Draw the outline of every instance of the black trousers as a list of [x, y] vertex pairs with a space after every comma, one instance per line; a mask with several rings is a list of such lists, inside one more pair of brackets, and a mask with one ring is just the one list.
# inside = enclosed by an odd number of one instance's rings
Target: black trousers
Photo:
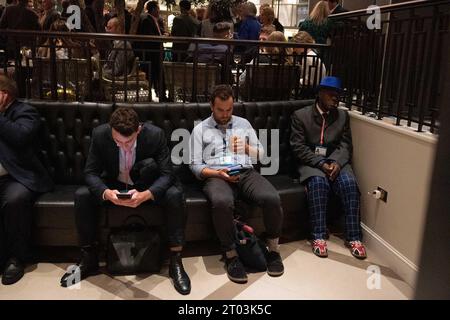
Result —
[[8, 175], [0, 177], [0, 261], [15, 257], [26, 262], [30, 257], [30, 240], [33, 212], [33, 206], [36, 199], [39, 194], [30, 190], [20, 183]]
[[[92, 195], [88, 188], [85, 186], [79, 188], [75, 193], [75, 217], [80, 246], [94, 245], [97, 241], [98, 218], [98, 213], [102, 206], [115, 205], [108, 201], [99, 202], [97, 198]], [[184, 195], [180, 186], [172, 185], [166, 192], [163, 198], [155, 203], [161, 205], [165, 212], [166, 221], [167, 225], [169, 246], [171, 247], [184, 245], [185, 240], [184, 233], [186, 221], [186, 212]], [[108, 185], [110, 189], [124, 190], [127, 186], [119, 181]], [[142, 202], [141, 206], [147, 204]]]
[[212, 204], [212, 220], [223, 251], [228, 251], [235, 248], [235, 229], [233, 221], [234, 217], [234, 207], [235, 197], [239, 196], [248, 201], [262, 208], [264, 223], [268, 239], [279, 238], [281, 234], [283, 215], [280, 198], [275, 188], [263, 177], [255, 170], [251, 169], [241, 174], [240, 179], [238, 183], [229, 183], [219, 178], [210, 178], [206, 180], [203, 189], [204, 192]]

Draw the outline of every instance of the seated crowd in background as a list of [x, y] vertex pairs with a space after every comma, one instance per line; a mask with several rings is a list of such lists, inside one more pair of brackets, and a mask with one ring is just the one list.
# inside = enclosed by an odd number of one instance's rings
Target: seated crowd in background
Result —
[[[87, 44], [69, 37], [41, 38], [36, 56], [42, 58], [51, 58], [50, 47], [55, 46], [56, 59], [88, 58], [94, 55], [95, 71], [100, 67], [104, 78], [125, 77], [137, 68], [146, 74], [145, 80], [149, 81], [159, 97], [159, 101], [164, 101], [166, 90], [165, 77], [162, 66], [162, 61], [216, 63], [222, 66], [233, 66], [233, 56], [240, 57], [234, 62], [243, 64], [252, 62], [260, 54], [259, 61], [265, 63], [269, 52], [277, 47], [266, 47], [251, 45], [243, 45], [233, 46], [222, 44], [200, 43], [196, 45], [185, 42], [174, 42], [171, 49], [164, 48], [162, 42], [152, 41], [133, 41], [117, 40], [113, 41], [94, 39]], [[274, 10], [269, 4], [261, 4], [258, 17], [256, 5], [249, 1], [238, 2], [232, 10], [224, 10], [219, 1], [212, 1], [207, 8], [194, 11], [189, 0], [181, 0], [179, 4], [181, 13], [174, 18], [170, 35], [176, 37], [205, 37], [217, 39], [231, 39], [287, 42], [283, 32], [284, 28], [275, 17]], [[124, 26], [121, 25], [116, 8], [112, 8], [105, 15], [101, 11], [100, 1], [87, 0], [85, 11], [92, 28], [74, 29], [70, 31], [64, 23], [67, 18], [67, 7], [71, 1], [66, 0], [61, 3], [63, 12], [55, 11], [55, 0], [45, 0], [40, 13], [25, 5], [26, 0], [20, 0], [17, 5], [8, 6], [0, 19], [0, 28], [38, 30], [46, 30], [58, 32], [68, 32], [93, 31], [102, 33], [125, 34], [130, 32], [131, 17], [130, 10], [126, 9]], [[300, 30], [307, 29], [312, 33], [309, 38], [305, 30], [302, 36], [293, 36], [293, 43], [323, 43], [329, 35], [329, 19], [330, 9], [326, 1], [320, 1], [315, 7], [309, 18], [300, 25]], [[292, 60], [303, 68], [299, 85], [310, 84], [315, 86], [326, 73], [326, 69], [320, 67], [324, 58], [321, 52], [309, 49], [305, 51], [298, 48], [286, 51], [283, 55], [298, 55], [296, 59], [292, 57], [286, 60]], [[161, 15], [158, 1], [148, 1], [140, 18], [137, 30], [137, 35], [168, 36], [167, 27]], [[277, 59], [272, 53], [272, 63], [282, 63], [284, 59]], [[25, 19], [12, 19], [13, 16], [28, 17]], [[301, 63], [303, 55], [307, 55], [306, 63]], [[222, 70], [222, 79], [225, 79], [226, 70]], [[11, 45], [10, 53], [14, 51]], [[227, 75], [230, 80], [234, 78]]]

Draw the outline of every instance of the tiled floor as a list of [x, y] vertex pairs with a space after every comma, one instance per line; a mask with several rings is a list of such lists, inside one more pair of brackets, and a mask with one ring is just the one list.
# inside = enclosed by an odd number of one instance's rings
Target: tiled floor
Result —
[[[183, 259], [186, 270], [191, 277], [192, 291], [188, 296], [179, 295], [173, 288], [167, 273], [167, 267], [163, 268], [161, 274], [153, 275], [110, 277], [104, 274], [89, 278], [79, 284], [79, 288], [70, 289], [59, 287], [59, 279], [69, 264], [40, 263], [29, 267], [25, 276], [19, 283], [8, 287], [0, 285], [0, 299], [177, 299], [248, 299], [252, 300], [263, 299], [410, 299], [413, 293], [411, 288], [389, 269], [383, 266], [368, 250], [369, 258], [363, 262], [352, 257], [339, 238], [332, 237], [329, 242], [329, 257], [324, 260], [313, 255], [306, 241], [297, 241], [281, 245], [281, 253], [285, 267], [285, 274], [277, 278], [270, 277], [265, 273], [250, 274], [248, 284], [236, 284], [229, 281], [219, 256], [192, 257]], [[370, 265], [378, 265], [381, 271], [380, 288], [371, 290], [366, 286], [370, 275], [366, 270]]]

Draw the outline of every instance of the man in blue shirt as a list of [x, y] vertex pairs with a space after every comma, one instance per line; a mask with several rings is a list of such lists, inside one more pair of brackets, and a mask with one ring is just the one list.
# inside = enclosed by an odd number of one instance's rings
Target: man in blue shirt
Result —
[[[235, 195], [240, 196], [261, 207], [263, 211], [265, 227], [267, 235], [267, 243], [269, 251], [266, 257], [268, 275], [273, 276], [283, 275], [284, 267], [279, 253], [278, 242], [282, 226], [283, 214], [278, 193], [274, 187], [254, 169], [252, 165], [258, 157], [261, 157], [264, 151], [251, 125], [246, 119], [232, 115], [233, 111], [233, 99], [231, 86], [225, 85], [220, 85], [215, 88], [211, 98], [211, 105], [212, 115], [203, 121], [194, 128], [190, 141], [191, 153], [190, 168], [197, 178], [204, 181], [203, 190], [212, 205], [212, 219], [223, 250], [225, 255], [227, 274], [230, 280], [240, 283], [248, 281], [245, 269], [236, 252], [234, 217], [234, 207]], [[232, 170], [231, 167], [241, 167], [237, 170]]]
[[243, 10], [244, 20], [241, 25], [238, 31], [238, 40], [259, 40], [259, 37], [261, 26], [259, 22], [256, 17], [257, 9], [253, 2], [248, 2], [243, 5]]
[[[237, 35], [237, 39], [242, 40], [252, 40], [259, 41], [261, 26], [259, 22], [256, 17], [257, 10], [255, 4], [251, 2], [247, 2], [243, 4], [243, 13], [244, 19], [238, 31]], [[258, 52], [258, 47], [253, 45], [248, 45], [244, 46], [239, 46], [236, 48], [236, 52], [243, 52], [243, 61], [246, 63], [250, 62], [253, 58]]]

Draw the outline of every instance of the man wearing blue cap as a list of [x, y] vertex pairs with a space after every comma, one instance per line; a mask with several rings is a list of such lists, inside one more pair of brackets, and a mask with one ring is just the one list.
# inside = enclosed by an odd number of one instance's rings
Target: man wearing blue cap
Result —
[[306, 184], [309, 211], [312, 227], [312, 250], [318, 257], [327, 257], [326, 230], [326, 213], [329, 196], [331, 191], [339, 197], [344, 207], [346, 231], [346, 244], [350, 249], [352, 255], [360, 259], [366, 259], [366, 250], [361, 241], [360, 212], [360, 192], [351, 166], [352, 150], [352, 140], [348, 112], [337, 108], [339, 95], [342, 91], [340, 78], [334, 77], [324, 77], [319, 86], [319, 91], [315, 104], [297, 111], [292, 116], [292, 130], [290, 140], [292, 149], [299, 161], [300, 182]]

